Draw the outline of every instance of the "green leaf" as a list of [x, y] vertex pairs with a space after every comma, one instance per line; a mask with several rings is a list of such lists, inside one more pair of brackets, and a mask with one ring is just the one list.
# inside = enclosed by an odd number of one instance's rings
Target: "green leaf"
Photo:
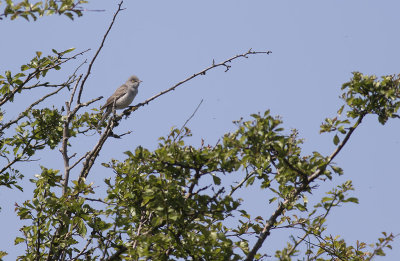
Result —
[[352, 202], [358, 204], [359, 203], [358, 199], [354, 197], [351, 197], [347, 199], [346, 198], [345, 202]]
[[334, 145], [338, 145], [340, 141], [339, 137], [337, 136], [339, 135], [335, 135], [333, 141]]
[[213, 179], [215, 185], [220, 185], [221, 183], [221, 179], [218, 177], [214, 175], [213, 176], [212, 175]]
[[343, 173], [343, 169], [337, 166], [332, 165], [330, 166], [334, 172], [340, 175], [344, 174]]
[[8, 255], [8, 253], [3, 251], [0, 251], [0, 260], [4, 257]]
[[70, 48], [62, 52], [62, 54], [65, 54], [73, 51], [77, 48]]
[[255, 176], [253, 176], [249, 178], [246, 182], [246, 186], [252, 185], [253, 184], [255, 180]]
[[343, 104], [337, 112], [339, 116], [342, 114], [344, 107], [344, 106]]
[[21, 71], [25, 71], [31, 68], [27, 65], [22, 65], [21, 67]]
[[302, 211], [307, 211], [307, 209], [304, 205], [300, 204], [296, 204], [295, 207], [301, 211], [304, 212]]
[[20, 237], [16, 237], [14, 243], [16, 245], [21, 244], [19, 243], [25, 242], [25, 239]]
[[333, 199], [329, 197], [323, 197], [321, 201], [323, 203], [328, 201], [332, 201]]

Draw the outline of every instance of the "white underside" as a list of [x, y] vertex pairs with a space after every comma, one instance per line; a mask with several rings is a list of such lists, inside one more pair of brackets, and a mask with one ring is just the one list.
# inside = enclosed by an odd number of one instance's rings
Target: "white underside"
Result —
[[129, 88], [127, 93], [117, 100], [115, 104], [115, 108], [118, 109], [123, 109], [129, 106], [130, 105], [137, 94], [138, 92], [137, 88]]

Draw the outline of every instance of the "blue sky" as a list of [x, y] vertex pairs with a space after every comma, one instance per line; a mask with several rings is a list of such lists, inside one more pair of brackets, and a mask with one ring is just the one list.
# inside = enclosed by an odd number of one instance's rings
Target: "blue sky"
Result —
[[[339, 99], [341, 84], [349, 80], [353, 71], [380, 76], [399, 73], [400, 39], [398, 32], [400, 2], [392, 0], [370, 1], [361, 0], [347, 1], [210, 1], [124, 1], [125, 10], [119, 16], [94, 67], [84, 92], [84, 99], [91, 99], [101, 95], [107, 97], [132, 74], [136, 74], [143, 82], [134, 103], [144, 100], [210, 65], [213, 59], [221, 61], [252, 48], [256, 51], [272, 51], [271, 55], [259, 55], [233, 62], [231, 70], [227, 73], [221, 68], [193, 80], [142, 108], [118, 127], [119, 133], [133, 129], [132, 134], [120, 140], [108, 140], [97, 162], [108, 162], [112, 158], [123, 159], [123, 152], [139, 145], [152, 149], [157, 146], [157, 138], [167, 134], [172, 126], [181, 126], [203, 98], [203, 103], [189, 125], [194, 134], [187, 142], [198, 145], [203, 137], [207, 143], [214, 144], [224, 133], [235, 130], [232, 121], [241, 118], [250, 119], [249, 115], [270, 109], [272, 115], [282, 115], [285, 129], [297, 128], [305, 140], [304, 149], [306, 153], [317, 151], [327, 154], [334, 149], [331, 135], [319, 135], [319, 126], [325, 117], [334, 116], [341, 103]], [[398, 165], [400, 140], [399, 133], [400, 121], [392, 121], [382, 127], [374, 116], [369, 116], [334, 162], [344, 168], [345, 175], [320, 185], [321, 193], [349, 179], [353, 181], [360, 204], [343, 206], [331, 214], [328, 223], [330, 233], [341, 235], [352, 244], [358, 239], [373, 243], [382, 231], [400, 233], [400, 211], [398, 207], [400, 174]], [[59, 50], [75, 47], [79, 51], [91, 48], [89, 55], [93, 54], [110, 22], [119, 1], [97, 0], [90, 3], [87, 9], [104, 9], [104, 12], [85, 12], [84, 17], [71, 21], [65, 17], [46, 17], [34, 22], [0, 20], [2, 36], [0, 43], [0, 74], [9, 69], [15, 72], [38, 51], [49, 53], [52, 48]], [[12, 245], [20, 224], [13, 211], [15, 202], [21, 202], [31, 196], [30, 191], [21, 192], [2, 189], [0, 195], [2, 231], [11, 237], [0, 237], [1, 249], [11, 253], [5, 260], [14, 260], [22, 249]], [[41, 155], [41, 165], [61, 169], [61, 156], [57, 149]], [[100, 185], [103, 179], [114, 174], [98, 165], [88, 179]], [[49, 80], [64, 81], [83, 58], [60, 72], [49, 75]], [[77, 152], [84, 152], [92, 147], [98, 136], [94, 135], [74, 144]], [[19, 98], [6, 109], [12, 112], [41, 94], [33, 94]], [[268, 217], [272, 210], [258, 205], [255, 199], [251, 205], [253, 213]], [[392, 260], [400, 255], [400, 247], [398, 239], [393, 245], [394, 249], [383, 259]], [[68, 94], [64, 94], [48, 102], [48, 106], [63, 104]], [[39, 166], [31, 167], [24, 173], [27, 179], [39, 172]], [[104, 100], [93, 106], [99, 108]], [[276, 243], [275, 248], [283, 246]]]

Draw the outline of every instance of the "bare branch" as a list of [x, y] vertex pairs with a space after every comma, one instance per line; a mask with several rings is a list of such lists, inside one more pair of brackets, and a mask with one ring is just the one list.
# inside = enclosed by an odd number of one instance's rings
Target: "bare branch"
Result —
[[203, 100], [202, 98], [199, 104], [198, 104], [196, 108], [192, 114], [185, 122], [181, 128], [180, 131], [182, 131], [187, 124], [194, 116], [197, 112], [203, 101]]
[[82, 75], [80, 75], [75, 85], [71, 94], [70, 99], [68, 103], [68, 106], [72, 106], [71, 105], [73, 101], [73, 97], [74, 98], [77, 87], [82, 77]]
[[81, 96], [83, 89], [84, 86], [91, 72], [92, 67], [98, 55], [102, 49], [104, 45], [106, 39], [116, 19], [116, 18], [120, 11], [125, 10], [122, 8], [121, 7], [123, 3], [123, 0], [118, 4], [118, 8], [117, 10], [114, 14], [111, 24], [109, 25], [108, 29], [103, 37], [103, 38], [100, 45], [90, 63], [89, 64], [88, 69], [84, 77], [79, 90], [78, 98], [77, 102], [80, 103]]
[[[143, 102], [131, 107], [127, 109], [120, 115], [115, 115], [115, 117], [110, 119], [106, 127], [104, 132], [101, 136], [98, 142], [94, 147], [88, 154], [80, 175], [79, 179], [86, 178], [100, 151], [105, 142], [109, 136], [115, 136], [112, 132], [113, 128], [117, 126], [123, 115], [128, 116], [134, 111], [135, 111], [140, 107], [146, 105], [150, 102], [163, 95], [175, 89], [179, 86], [187, 82], [200, 75], [205, 75], [207, 71], [221, 66], [226, 67], [227, 72], [231, 66], [227, 64], [241, 57], [246, 58], [250, 55], [261, 54], [270, 54], [270, 51], [252, 51], [251, 49], [245, 53], [234, 56], [224, 61], [217, 64], [213, 60], [213, 64], [200, 72], [196, 73], [182, 81], [152, 97]], [[123, 1], [122, 0], [116, 14], [121, 10], [120, 7]], [[109, 29], [110, 29], [115, 19], [115, 15], [113, 21]], [[78, 99], [79, 102], [79, 96]]]
[[185, 122], [180, 129], [179, 133], [174, 139], [174, 141], [180, 136], [183, 130], [187, 124], [194, 116], [197, 112], [203, 101], [203, 99], [201, 99], [200, 103], [199, 103], [194, 111], [191, 115]]
[[112, 132], [112, 130], [115, 126], [115, 121], [111, 118], [105, 130], [101, 136], [98, 142], [93, 148], [90, 152], [87, 153], [86, 159], [83, 164], [83, 167], [80, 174], [79, 179], [80, 181], [82, 178], [86, 178], [98, 155], [108, 137]]
[[88, 152], [80, 158], [78, 159], [80, 160], [78, 160], [68, 168], [71, 170], [72, 169], [78, 164], [85, 158], [87, 157], [88, 153]]
[[[67, 148], [69, 137], [70, 137], [69, 132], [69, 126], [73, 118], [76, 114], [80, 108], [85, 107], [101, 99], [103, 97], [98, 97], [87, 102], [83, 103], [78, 102], [74, 109], [71, 112], [71, 106], [77, 89], [81, 79], [83, 75], [80, 75], [77, 80], [75, 85], [71, 93], [69, 101], [65, 103], [66, 105], [66, 116], [63, 122], [63, 132], [62, 145], [60, 151], [63, 157], [64, 165], [63, 195], [66, 193], [68, 186], [70, 170], [78, 164], [84, 157], [82, 157], [76, 162], [71, 167], [69, 162], [72, 157], [68, 156]], [[79, 68], [83, 63], [75, 70], [74, 75]], [[88, 154], [86, 152], [85, 156]]]
[[212, 65], [201, 71], [192, 75], [184, 80], [165, 90], [144, 101], [144, 102], [139, 103], [134, 106], [132, 106], [124, 111], [123, 114], [127, 116], [134, 111], [135, 111], [140, 107], [146, 105], [150, 102], [159, 97], [169, 92], [174, 90], [179, 86], [201, 75], [205, 75], [208, 71], [221, 66], [226, 68], [225, 72], [227, 72], [231, 67], [232, 66], [227, 63], [231, 63], [234, 59], [235, 60], [239, 58], [248, 58], [250, 54], [251, 55], [262, 54], [271, 54], [271, 51], [252, 51], [252, 48], [245, 53], [236, 55], [224, 61], [219, 63], [215, 63], [214, 59]]
[[91, 243], [93, 239], [93, 237], [89, 237], [91, 238], [87, 240], [87, 242], [83, 248], [77, 255], [76, 257], [71, 260], [79, 260], [78, 258], [82, 255], [84, 254], [88, 247]]
[[293, 255], [296, 249], [305, 239], [309, 234], [307, 231], [301, 238], [299, 236], [299, 238], [291, 248], [287, 255], [289, 256], [289, 257]]

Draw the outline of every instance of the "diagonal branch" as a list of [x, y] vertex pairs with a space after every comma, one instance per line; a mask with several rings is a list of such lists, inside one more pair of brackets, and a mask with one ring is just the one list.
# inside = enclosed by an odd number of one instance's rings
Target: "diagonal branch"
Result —
[[302, 185], [293, 190], [291, 194], [284, 202], [280, 203], [278, 207], [268, 220], [259, 236], [257, 241], [251, 250], [248, 254], [245, 260], [248, 261], [254, 260], [254, 258], [257, 252], [261, 247], [266, 239], [270, 235], [270, 231], [273, 227], [277, 219], [289, 205], [293, 203], [301, 193], [307, 190], [309, 184], [322, 175], [325, 169], [343, 148], [355, 130], [359, 125], [362, 121], [366, 114], [360, 115], [357, 121], [349, 130], [349, 131], [343, 140], [337, 147], [333, 153], [329, 156], [325, 165], [317, 170], [312, 174], [308, 178], [308, 183], [302, 183]]
[[201, 75], [206, 75], [207, 72], [218, 67], [225, 67], [225, 72], [229, 71], [231, 67], [230, 63], [235, 60], [239, 58], [248, 58], [250, 54], [251, 55], [262, 54], [268, 54], [266, 55], [273, 53], [270, 51], [252, 51], [252, 48], [245, 53], [236, 55], [224, 61], [219, 63], [215, 63], [214, 59], [212, 65], [193, 75], [179, 82], [173, 86], [155, 95], [148, 99], [143, 102], [139, 103], [134, 106], [132, 106], [124, 111], [123, 114], [127, 116], [138, 109], [140, 107], [146, 105], [148, 105], [148, 103], [165, 94], [176, 89], [179, 86]]
[[112, 28], [117, 16], [118, 15], [120, 11], [125, 10], [122, 8], [121, 7], [123, 3], [123, 0], [121, 0], [119, 4], [118, 3], [118, 8], [116, 12], [114, 14], [112, 21], [107, 30], [102, 40], [100, 45], [90, 63], [89, 64], [87, 72], [82, 81], [79, 91], [78, 98], [77, 102], [80, 103], [81, 96], [83, 89], [84, 86], [91, 72], [92, 67], [98, 55], [101, 51], [103, 47], [108, 35]]
[[191, 115], [185, 122], [181, 128], [180, 131], [181, 133], [183, 130], [186, 126], [189, 121], [194, 117], [202, 103], [203, 103], [203, 98], [197, 106], [193, 113]]
[[180, 129], [178, 134], [174, 139], [175, 142], [179, 137], [186, 126], [189, 122], [195, 115], [203, 102], [203, 99], [201, 99], [200, 103], [199, 103], [194, 111], [191, 115], [185, 122]]

